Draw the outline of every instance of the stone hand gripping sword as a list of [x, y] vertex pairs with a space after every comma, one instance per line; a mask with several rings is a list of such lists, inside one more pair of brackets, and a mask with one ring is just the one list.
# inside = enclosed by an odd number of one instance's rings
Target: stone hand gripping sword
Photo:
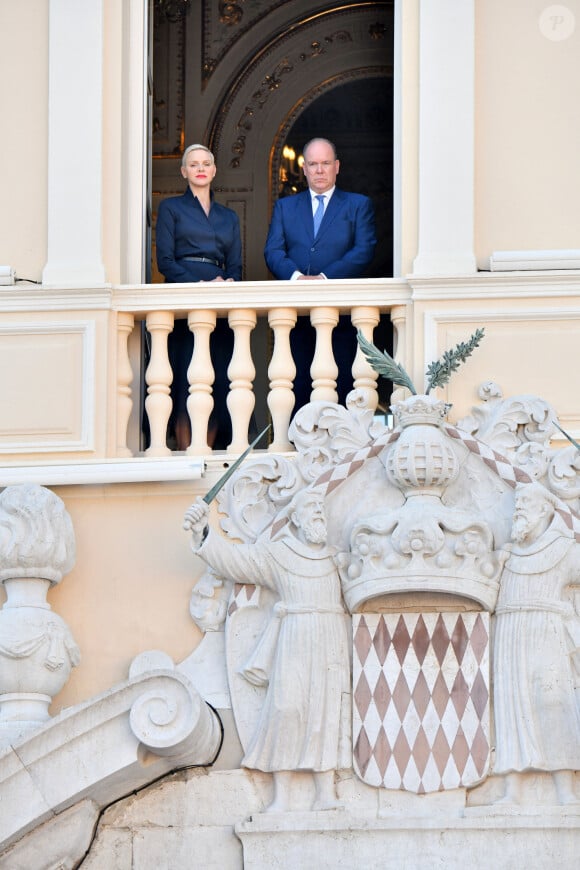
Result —
[[[202, 501], [209, 505], [216, 497], [219, 492], [238, 468], [248, 455], [268, 431], [272, 427], [269, 423], [262, 431], [228, 469], [202, 498]], [[191, 520], [186, 516], [183, 526], [184, 530], [189, 531], [192, 526]]]

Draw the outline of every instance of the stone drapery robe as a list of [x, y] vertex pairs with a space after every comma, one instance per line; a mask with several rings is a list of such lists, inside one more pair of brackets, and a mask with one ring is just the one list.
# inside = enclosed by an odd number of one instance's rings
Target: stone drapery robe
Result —
[[577, 644], [571, 639], [578, 635], [579, 621], [574, 611], [570, 586], [580, 584], [580, 549], [557, 515], [552, 525], [533, 545], [523, 548], [515, 546], [504, 568], [496, 610], [494, 653], [494, 699], [496, 742], [495, 773], [502, 774], [514, 771], [536, 770], [551, 771], [580, 769], [580, 713], [575, 692], [575, 674], [570, 655]]
[[[258, 649], [243, 672], [251, 682], [267, 684], [266, 695], [257, 726], [242, 762], [243, 766], [268, 772], [284, 770], [324, 771], [350, 766], [351, 748], [348, 730], [349, 714], [350, 672], [346, 618], [341, 597], [341, 588], [333, 553], [327, 548], [319, 551], [301, 542], [289, 534], [280, 540], [260, 540], [253, 544], [228, 544], [211, 530], [197, 553], [219, 573], [239, 583], [250, 583], [271, 589], [279, 599]], [[269, 662], [266, 647], [271, 647]]]

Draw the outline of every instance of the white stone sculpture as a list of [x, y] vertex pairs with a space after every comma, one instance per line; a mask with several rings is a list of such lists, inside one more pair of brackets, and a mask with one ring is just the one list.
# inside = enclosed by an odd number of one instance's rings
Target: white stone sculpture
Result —
[[382, 506], [379, 514], [365, 514], [352, 525], [348, 555], [340, 555], [340, 565], [345, 599], [350, 610], [355, 611], [362, 602], [380, 594], [411, 590], [459, 595], [477, 601], [490, 611], [496, 600], [502, 558], [494, 550], [494, 537], [488, 523], [471, 508], [460, 504], [446, 505], [441, 498], [460, 473], [460, 460], [457, 447], [442, 429], [447, 410], [445, 403], [431, 396], [414, 396], [392, 407], [400, 430], [400, 436], [383, 455], [388, 480], [405, 498], [390, 511]]
[[228, 601], [231, 591], [232, 584], [216, 576], [209, 567], [196, 584], [192, 592], [190, 600], [190, 614], [198, 627], [205, 632], [216, 632], [221, 630], [226, 617]]
[[54, 696], [62, 689], [69, 677], [71, 669], [80, 662], [79, 650], [66, 623], [52, 611], [45, 598], [49, 588], [60, 582], [64, 574], [72, 569], [75, 559], [75, 542], [72, 524], [62, 500], [49, 490], [35, 484], [6, 487], [0, 496], [0, 580], [5, 588], [7, 599], [0, 613], [0, 742], [4, 744], [36, 728], [49, 718], [48, 708]]
[[275, 593], [276, 601], [271, 618], [251, 658], [244, 666], [243, 675], [251, 684], [268, 687], [258, 723], [242, 763], [245, 767], [274, 773], [274, 798], [268, 809], [272, 813], [290, 809], [292, 776], [295, 771], [309, 771], [313, 773], [316, 791], [313, 810], [334, 809], [337, 805], [334, 783], [334, 771], [348, 765], [348, 731], [350, 682], [347, 633], [340, 584], [332, 550], [326, 546], [327, 530], [323, 499], [305, 488], [291, 501], [288, 511], [288, 522], [275, 539], [263, 538], [252, 544], [228, 544], [218, 535], [207, 528], [208, 506], [200, 499], [186, 512], [185, 525], [192, 530], [192, 549], [221, 574], [243, 584], [250, 583], [265, 587]]
[[576, 802], [571, 771], [580, 770], [580, 713], [575, 692], [577, 682], [580, 646], [580, 619], [573, 606], [573, 586], [580, 587], [580, 545], [569, 520], [556, 499], [541, 484], [519, 484], [516, 493], [512, 533], [513, 549], [503, 571], [495, 617], [494, 684], [496, 747], [495, 773], [505, 775], [505, 792], [502, 800], [507, 803], [519, 802], [522, 771], [551, 771], [559, 803]]
[[[297, 686], [308, 684], [314, 664], [325, 663], [327, 641], [320, 631], [315, 651], [300, 634], [299, 653], [289, 653], [294, 625], [306, 626], [305, 615], [287, 614], [287, 604], [309, 609], [308, 620], [320, 620], [320, 601], [300, 595], [312, 593], [312, 582], [298, 585], [297, 575], [314, 577], [313, 542], [304, 553], [305, 535], [296, 506], [306, 494], [324, 504], [330, 556], [338, 567], [346, 620], [352, 623], [353, 672], [340, 678], [352, 698], [352, 735], [348, 761], [334, 751], [331, 767], [352, 770], [364, 783], [383, 790], [404, 790], [420, 795], [459, 788], [473, 795], [492, 773], [502, 777], [519, 771], [556, 770], [551, 763], [505, 761], [514, 748], [515, 733], [528, 727], [525, 710], [516, 714], [505, 728], [499, 723], [494, 747], [490, 639], [494, 612], [506, 560], [516, 558], [510, 543], [516, 486], [537, 486], [556, 504], [554, 521], [567, 530], [566, 545], [580, 539], [580, 520], [571, 512], [577, 501], [575, 459], [550, 446], [556, 414], [545, 401], [530, 395], [503, 400], [500, 388], [488, 383], [481, 394], [485, 404], [459, 427], [446, 422], [449, 406], [434, 395], [414, 395], [393, 403], [394, 429], [386, 427], [350, 396], [347, 409], [327, 402], [314, 402], [298, 411], [290, 430], [297, 457], [252, 457], [230, 478], [218, 497], [222, 531], [244, 543], [236, 546], [214, 532], [201, 544], [207, 509], [188, 518], [198, 523], [199, 553], [232, 588], [224, 626], [225, 661], [232, 707], [246, 766], [276, 773], [274, 809], [289, 809], [288, 786], [292, 772], [306, 769], [295, 734], [306, 734], [311, 725], [306, 713], [294, 718], [279, 709]], [[572, 716], [574, 687], [569, 657], [559, 662], [569, 675], [568, 703], [536, 716], [548, 721], [567, 751], [565, 768], [554, 771], [559, 800], [572, 800], [577, 736]], [[514, 682], [514, 665], [506, 650], [495, 651], [496, 705], [503, 678], [507, 692]], [[318, 724], [334, 747], [346, 733], [333, 706], [327, 707]], [[556, 618], [568, 645], [575, 634], [571, 594], [563, 591], [558, 607], [566, 611], [566, 633], [561, 615]], [[224, 588], [204, 579], [201, 584], [222, 612]], [[530, 613], [524, 610], [518, 641], [526, 645]], [[490, 779], [488, 798], [481, 792], [479, 801], [495, 800], [498, 781]], [[307, 768], [319, 773], [323, 767], [309, 758]], [[498, 612], [498, 625], [514, 615]], [[337, 608], [342, 602], [338, 591], [331, 600]], [[522, 676], [520, 692], [530, 692]], [[563, 491], [561, 501], [549, 487]], [[506, 578], [502, 599], [511, 586]]]

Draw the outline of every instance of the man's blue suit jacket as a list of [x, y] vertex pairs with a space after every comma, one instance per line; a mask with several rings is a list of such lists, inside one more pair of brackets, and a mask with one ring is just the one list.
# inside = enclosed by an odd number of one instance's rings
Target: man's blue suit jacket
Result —
[[362, 277], [372, 261], [376, 244], [374, 209], [370, 199], [360, 194], [345, 192], [336, 188], [327, 206], [318, 234], [314, 239], [312, 206], [310, 192], [306, 191], [278, 200], [274, 207], [264, 253], [268, 268], [276, 279], [289, 280], [295, 271], [312, 275], [324, 273], [328, 279]]

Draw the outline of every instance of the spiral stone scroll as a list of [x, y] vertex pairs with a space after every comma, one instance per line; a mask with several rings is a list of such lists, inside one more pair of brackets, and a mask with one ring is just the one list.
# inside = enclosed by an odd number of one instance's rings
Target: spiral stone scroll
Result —
[[[129, 719], [131, 729], [136, 738], [149, 750], [158, 756], [178, 756], [195, 748], [195, 754], [199, 764], [209, 764], [215, 759], [221, 740], [221, 727], [219, 719], [214, 710], [206, 704], [189, 680], [176, 670], [167, 669], [167, 664], [163, 670], [159, 669], [147, 679], [147, 690], [140, 694], [131, 706]], [[135, 676], [135, 670], [132, 666], [131, 676]]]

